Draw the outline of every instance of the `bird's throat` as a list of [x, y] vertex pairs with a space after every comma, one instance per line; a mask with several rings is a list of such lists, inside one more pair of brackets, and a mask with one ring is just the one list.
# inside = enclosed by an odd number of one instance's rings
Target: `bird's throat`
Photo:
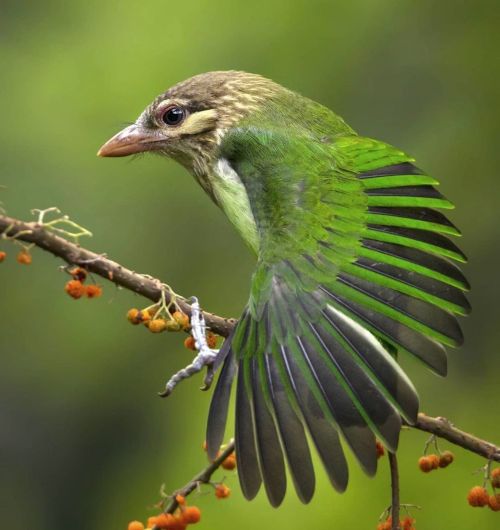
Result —
[[209, 178], [211, 185], [211, 193], [216, 203], [224, 212], [248, 246], [256, 253], [258, 252], [259, 240], [257, 228], [245, 187], [238, 175], [226, 159], [220, 157], [212, 168]]

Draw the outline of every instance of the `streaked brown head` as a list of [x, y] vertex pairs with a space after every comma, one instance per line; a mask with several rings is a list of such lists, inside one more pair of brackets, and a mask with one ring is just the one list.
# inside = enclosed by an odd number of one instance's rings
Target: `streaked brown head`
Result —
[[257, 109], [263, 101], [282, 89], [279, 85], [259, 75], [233, 71], [218, 71], [198, 75], [177, 84], [155, 99], [138, 118], [136, 122], [118, 133], [102, 146], [97, 155], [105, 157], [118, 157], [150, 151], [168, 156], [178, 161], [196, 174], [205, 173], [207, 165], [215, 158], [218, 145], [226, 130], [236, 124], [250, 112]]

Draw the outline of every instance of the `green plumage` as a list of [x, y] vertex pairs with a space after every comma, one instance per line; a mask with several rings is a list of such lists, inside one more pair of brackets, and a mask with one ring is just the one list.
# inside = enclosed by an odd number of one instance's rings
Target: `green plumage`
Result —
[[[438, 373], [445, 374], [446, 360], [442, 344], [457, 346], [463, 339], [453, 314], [466, 314], [470, 308], [462, 292], [468, 285], [446, 257], [463, 261], [463, 255], [440, 234], [459, 235], [459, 231], [433, 208], [450, 209], [454, 206], [433, 188], [438, 182], [415, 167], [413, 158], [385, 143], [357, 136], [331, 112], [299, 96], [292, 102], [272, 101], [227, 134], [220, 148], [220, 156], [229, 162], [245, 187], [257, 229], [259, 243], [257, 268], [253, 277], [249, 304], [232, 339], [229, 355], [235, 359], [243, 373], [238, 384], [238, 394], [246, 394], [246, 402], [254, 405], [246, 420], [252, 424], [257, 452], [241, 445], [238, 427], [243, 420], [237, 415], [237, 452], [262, 470], [259, 478], [240, 471], [244, 492], [252, 498], [262, 477], [272, 504], [279, 505], [285, 492], [284, 453], [300, 498], [307, 502], [312, 494], [314, 481], [309, 471], [310, 458], [303, 427], [308, 424], [308, 409], [295, 382], [299, 379], [317, 405], [319, 415], [342, 434], [369, 475], [376, 470], [374, 434], [391, 450], [396, 450], [402, 415], [408, 423], [415, 421], [419, 400], [409, 380], [381, 344], [389, 345], [392, 351], [411, 352]], [[345, 488], [347, 475], [340, 447], [336, 460], [330, 464], [330, 479], [339, 490]], [[213, 450], [220, 444], [222, 432], [212, 433], [209, 421], [208, 440]], [[356, 338], [359, 332], [350, 319], [372, 332], [379, 342], [367, 335]], [[428, 260], [414, 261], [406, 256], [405, 249], [422, 253]], [[311, 122], [303, 118], [309, 113], [317, 118]], [[315, 442], [319, 436], [308, 427]]]
[[[437, 181], [417, 167], [414, 159], [388, 144], [359, 136], [330, 110], [261, 77], [238, 72], [216, 72], [194, 77], [170, 89], [147, 109], [132, 128], [141, 128], [145, 150], [158, 150], [186, 165], [258, 256], [248, 303], [232, 335], [225, 341], [215, 364], [223, 364], [211, 404], [207, 431], [208, 453], [214, 457], [223, 439], [233, 379], [237, 379], [235, 436], [240, 482], [246, 498], [254, 498], [263, 481], [270, 501], [275, 506], [281, 503], [286, 491], [285, 460], [300, 499], [307, 503], [313, 495], [315, 481], [306, 431], [314, 444], [333, 486], [341, 492], [347, 487], [348, 472], [341, 439], [350, 447], [363, 469], [372, 476], [376, 470], [375, 435], [392, 451], [396, 451], [402, 419], [414, 423], [418, 410], [418, 395], [395, 358], [400, 352], [415, 356], [437, 374], [446, 375], [446, 346], [459, 346], [463, 340], [456, 316], [468, 314], [470, 308], [464, 293], [470, 287], [455, 262], [465, 262], [464, 255], [448, 237], [460, 234], [439, 210], [454, 207], [436, 189]], [[164, 127], [161, 111], [177, 104], [186, 114], [182, 126]], [[113, 139], [116, 156], [139, 151], [135, 146], [124, 149], [122, 132]]]

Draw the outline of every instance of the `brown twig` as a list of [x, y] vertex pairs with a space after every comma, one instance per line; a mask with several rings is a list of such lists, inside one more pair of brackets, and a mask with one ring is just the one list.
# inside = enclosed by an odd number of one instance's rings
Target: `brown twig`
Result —
[[[162, 283], [158, 280], [135, 272], [109, 259], [102, 254], [97, 254], [63, 238], [35, 223], [28, 223], [0, 214], [0, 235], [6, 232], [7, 237], [34, 244], [38, 247], [49, 252], [65, 261], [71, 265], [81, 265], [86, 269], [122, 287], [137, 293], [155, 302], [160, 299], [162, 291]], [[210, 313], [204, 312], [205, 321], [207, 325], [214, 333], [226, 337], [237, 320], [228, 318], [224, 318]], [[176, 301], [184, 313], [191, 315], [190, 304], [185, 300], [179, 297]], [[166, 303], [170, 302], [170, 292], [165, 292]]]
[[391, 530], [398, 530], [399, 528], [400, 501], [399, 480], [398, 463], [396, 454], [389, 451], [388, 454], [388, 458], [390, 467], [391, 485], [391, 515], [392, 517]]
[[176, 491], [171, 495], [170, 500], [164, 510], [164, 513], [172, 513], [177, 509], [179, 505], [176, 499], [177, 495], [185, 497], [198, 488], [200, 484], [208, 484], [213, 474], [222, 464], [235, 450], [235, 444], [233, 440], [231, 440], [217, 458], [194, 477], [184, 486]]
[[[86, 269], [122, 287], [137, 293], [155, 302], [160, 299], [163, 285], [159, 280], [144, 276], [126, 268], [102, 255], [93, 252], [71, 242], [34, 223], [28, 223], [0, 214], [0, 235], [8, 230], [8, 237], [31, 243], [73, 265], [84, 265]], [[433, 434], [465, 449], [488, 459], [500, 462], [500, 447], [454, 427], [449, 420], [441, 417], [433, 418], [420, 412], [416, 424], [409, 427]], [[234, 449], [234, 445], [229, 444], [222, 454], [183, 488], [179, 491], [188, 494], [194, 490], [197, 484], [207, 482], [214, 472]], [[227, 337], [237, 320], [224, 318], [204, 311], [204, 316], [208, 327], [217, 334]], [[186, 314], [191, 315], [189, 303], [181, 298], [176, 301]], [[174, 497], [165, 510], [174, 511], [177, 505]], [[167, 291], [165, 295], [168, 303], [170, 295]]]
[[457, 428], [447, 419], [443, 417], [430, 417], [423, 413], [419, 413], [416, 424], [411, 427], [428, 432], [436, 436], [447, 440], [453, 444], [484, 457], [489, 460], [500, 462], [500, 447], [492, 443], [479, 438], [474, 435], [461, 430]]

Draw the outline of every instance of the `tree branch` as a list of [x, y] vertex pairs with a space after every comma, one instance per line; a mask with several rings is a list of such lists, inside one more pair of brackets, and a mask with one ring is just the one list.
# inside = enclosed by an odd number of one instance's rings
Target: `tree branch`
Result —
[[[162, 284], [160, 280], [143, 275], [126, 268], [102, 255], [88, 250], [57, 235], [34, 222], [28, 223], [0, 214], [0, 235], [4, 234], [5, 239], [14, 239], [30, 243], [62, 259], [71, 265], [79, 265], [91, 272], [122, 287], [141, 295], [155, 302], [161, 298]], [[230, 318], [224, 318], [207, 312], [203, 312], [206, 324], [216, 334], [226, 338], [237, 320]], [[176, 301], [184, 313], [191, 317], [191, 309], [189, 303], [180, 296]], [[171, 293], [165, 292], [166, 302], [170, 303]]]
[[172, 495], [170, 501], [164, 509], [164, 513], [173, 513], [177, 509], [179, 505], [176, 499], [177, 494], [185, 497], [195, 490], [201, 484], [208, 484], [213, 474], [222, 464], [235, 450], [235, 442], [231, 440], [217, 458], [205, 468], [191, 479], [188, 483], [181, 488], [175, 491]]
[[474, 435], [461, 430], [457, 428], [447, 419], [443, 417], [430, 417], [423, 413], [419, 413], [416, 424], [410, 427], [420, 430], [428, 432], [438, 437], [445, 439], [453, 444], [484, 457], [489, 460], [500, 462], [500, 447], [492, 443], [479, 438]]
[[[28, 223], [0, 214], [0, 233], [7, 239], [14, 238], [28, 243], [32, 243], [38, 247], [49, 252], [70, 264], [83, 266], [88, 270], [122, 287], [137, 293], [155, 302], [160, 299], [163, 285], [161, 281], [135, 272], [105, 257], [66, 240], [41, 226], [35, 223]], [[500, 447], [454, 427], [446, 418], [438, 417], [434, 418], [420, 413], [415, 425], [408, 425], [412, 428], [431, 433], [465, 449], [488, 459], [500, 462]], [[212, 331], [226, 338], [236, 323], [235, 319], [224, 318], [210, 313], [203, 312], [206, 324]], [[177, 301], [183, 312], [190, 316], [191, 310], [189, 303], [180, 296]], [[171, 295], [166, 292], [167, 303]], [[212, 469], [215, 461], [208, 469]]]

